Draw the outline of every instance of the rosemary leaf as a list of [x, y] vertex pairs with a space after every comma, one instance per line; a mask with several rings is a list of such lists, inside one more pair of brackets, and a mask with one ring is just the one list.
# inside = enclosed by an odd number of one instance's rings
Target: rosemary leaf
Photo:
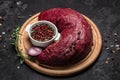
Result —
[[12, 43], [10, 44], [14, 45], [17, 53], [16, 56], [20, 58], [19, 62], [20, 60], [20, 64], [23, 64], [24, 60], [24, 59], [28, 59], [31, 60], [32, 58], [31, 57], [27, 55], [23, 55], [22, 51], [19, 51], [18, 46], [18, 40], [20, 27], [21, 26], [17, 26], [17, 28], [13, 30], [13, 34], [11, 35], [12, 37]]

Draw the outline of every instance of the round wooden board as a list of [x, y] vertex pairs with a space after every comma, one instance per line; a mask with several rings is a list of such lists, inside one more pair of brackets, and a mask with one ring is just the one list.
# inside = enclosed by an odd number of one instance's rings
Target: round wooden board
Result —
[[[69, 66], [65, 67], [54, 67], [48, 66], [46, 67], [41, 64], [37, 63], [38, 62], [33, 62], [27, 59], [25, 59], [25, 63], [31, 67], [33, 69], [41, 73], [53, 76], [66, 76], [71, 75], [75, 73], [79, 72], [83, 70], [92, 64], [97, 58], [99, 56], [102, 44], [102, 41], [100, 33], [97, 27], [89, 18], [84, 15], [83, 15], [91, 26], [93, 35], [93, 45], [92, 49], [86, 58], [85, 58], [81, 61], [75, 64], [68, 67]], [[23, 54], [21, 55], [27, 55], [27, 49], [32, 46], [32, 45], [29, 39], [27, 32], [25, 30], [27, 25], [31, 24], [39, 19], [38, 18], [39, 13], [36, 14], [28, 19], [22, 26], [19, 33], [20, 35], [19, 34], [18, 44], [18, 48]]]

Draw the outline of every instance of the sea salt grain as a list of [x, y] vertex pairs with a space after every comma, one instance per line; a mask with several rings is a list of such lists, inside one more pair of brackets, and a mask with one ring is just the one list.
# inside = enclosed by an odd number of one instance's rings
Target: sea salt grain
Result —
[[114, 49], [113, 51], [112, 49], [111, 53], [115, 53]]
[[30, 13], [29, 17], [33, 16], [31, 15]]
[[20, 7], [24, 10], [26, 9], [28, 5], [26, 4], [24, 4]]
[[17, 69], [20, 69], [20, 66], [17, 66]]
[[119, 40], [115, 39], [115, 43], [116, 42]]
[[120, 45], [118, 44], [115, 45], [116, 48], [120, 47]]
[[1, 26], [2, 26], [1, 22], [0, 25]]
[[114, 47], [114, 45], [110, 45], [110, 47]]
[[115, 36], [117, 36], [117, 33], [114, 33]]
[[19, 6], [21, 6], [22, 2], [20, 1], [19, 1], [15, 3]]
[[3, 45], [4, 48], [6, 48], [6, 45]]
[[110, 62], [107, 61], [104, 63], [108, 64]]
[[107, 59], [108, 60], [110, 60], [109, 56]]
[[2, 18], [2, 16], [0, 16], [0, 21]]
[[2, 32], [2, 34], [5, 34], [5, 32]]
[[12, 40], [11, 36], [9, 39], [10, 40]]

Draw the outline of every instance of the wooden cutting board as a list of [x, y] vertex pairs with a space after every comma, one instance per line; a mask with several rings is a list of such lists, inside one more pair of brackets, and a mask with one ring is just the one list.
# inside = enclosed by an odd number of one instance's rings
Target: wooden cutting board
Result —
[[[92, 49], [86, 58], [85, 58], [81, 61], [80, 61], [77, 63], [73, 65], [65, 67], [60, 67], [46, 66], [37, 62], [38, 61], [34, 62], [33, 62], [27, 59], [25, 59], [25, 63], [30, 67], [35, 70], [41, 73], [53, 76], [66, 76], [71, 75], [75, 73], [79, 72], [83, 70], [92, 64], [97, 58], [99, 56], [102, 45], [102, 41], [100, 33], [97, 27], [89, 18], [84, 15], [83, 15], [84, 17], [88, 22], [91, 26], [93, 35], [93, 45]], [[25, 30], [27, 25], [31, 24], [36, 21], [38, 20], [38, 15], [41, 13], [38, 13], [28, 19], [21, 27], [19, 34], [21, 35], [19, 35], [18, 44], [18, 48], [23, 54], [21, 55], [27, 55], [27, 52], [28, 48], [32, 46], [32, 45], [29, 39], [27, 32]]]

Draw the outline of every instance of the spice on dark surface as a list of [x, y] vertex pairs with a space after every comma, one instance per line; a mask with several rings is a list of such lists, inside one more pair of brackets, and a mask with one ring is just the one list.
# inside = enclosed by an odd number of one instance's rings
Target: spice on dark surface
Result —
[[11, 32], [11, 29], [9, 28], [8, 27], [7, 32]]
[[107, 50], [110, 48], [106, 45], [105, 48]]
[[107, 59], [108, 60], [110, 60], [109, 56]]
[[108, 40], [104, 40], [105, 44], [107, 41]]
[[2, 34], [7, 34], [4, 32], [2, 32]]
[[114, 45], [110, 45], [111, 48], [115, 46]]
[[117, 33], [114, 33], [114, 36], [117, 36]]
[[119, 40], [116, 39], [113, 41], [117, 42]]
[[115, 50], [111, 50], [111, 53], [115, 53], [116, 51]]
[[116, 44], [115, 47], [118, 48], [120, 47], [120, 45], [118, 44]]
[[107, 36], [107, 38], [110, 38], [110, 36]]
[[110, 61], [105, 61], [106, 64], [110, 63], [108, 62]]
[[20, 66], [17, 66], [17, 69], [20, 69]]
[[0, 25], [1, 26], [2, 26], [1, 22]]
[[52, 39], [55, 34], [53, 29], [48, 25], [44, 24], [40, 24], [42, 25], [37, 25], [32, 29], [32, 33], [31, 34], [32, 38], [36, 39], [34, 40], [43, 41], [47, 41], [51, 39]]
[[6, 48], [6, 45], [3, 45], [4, 48]]
[[2, 18], [2, 16], [0, 16], [0, 21]]

